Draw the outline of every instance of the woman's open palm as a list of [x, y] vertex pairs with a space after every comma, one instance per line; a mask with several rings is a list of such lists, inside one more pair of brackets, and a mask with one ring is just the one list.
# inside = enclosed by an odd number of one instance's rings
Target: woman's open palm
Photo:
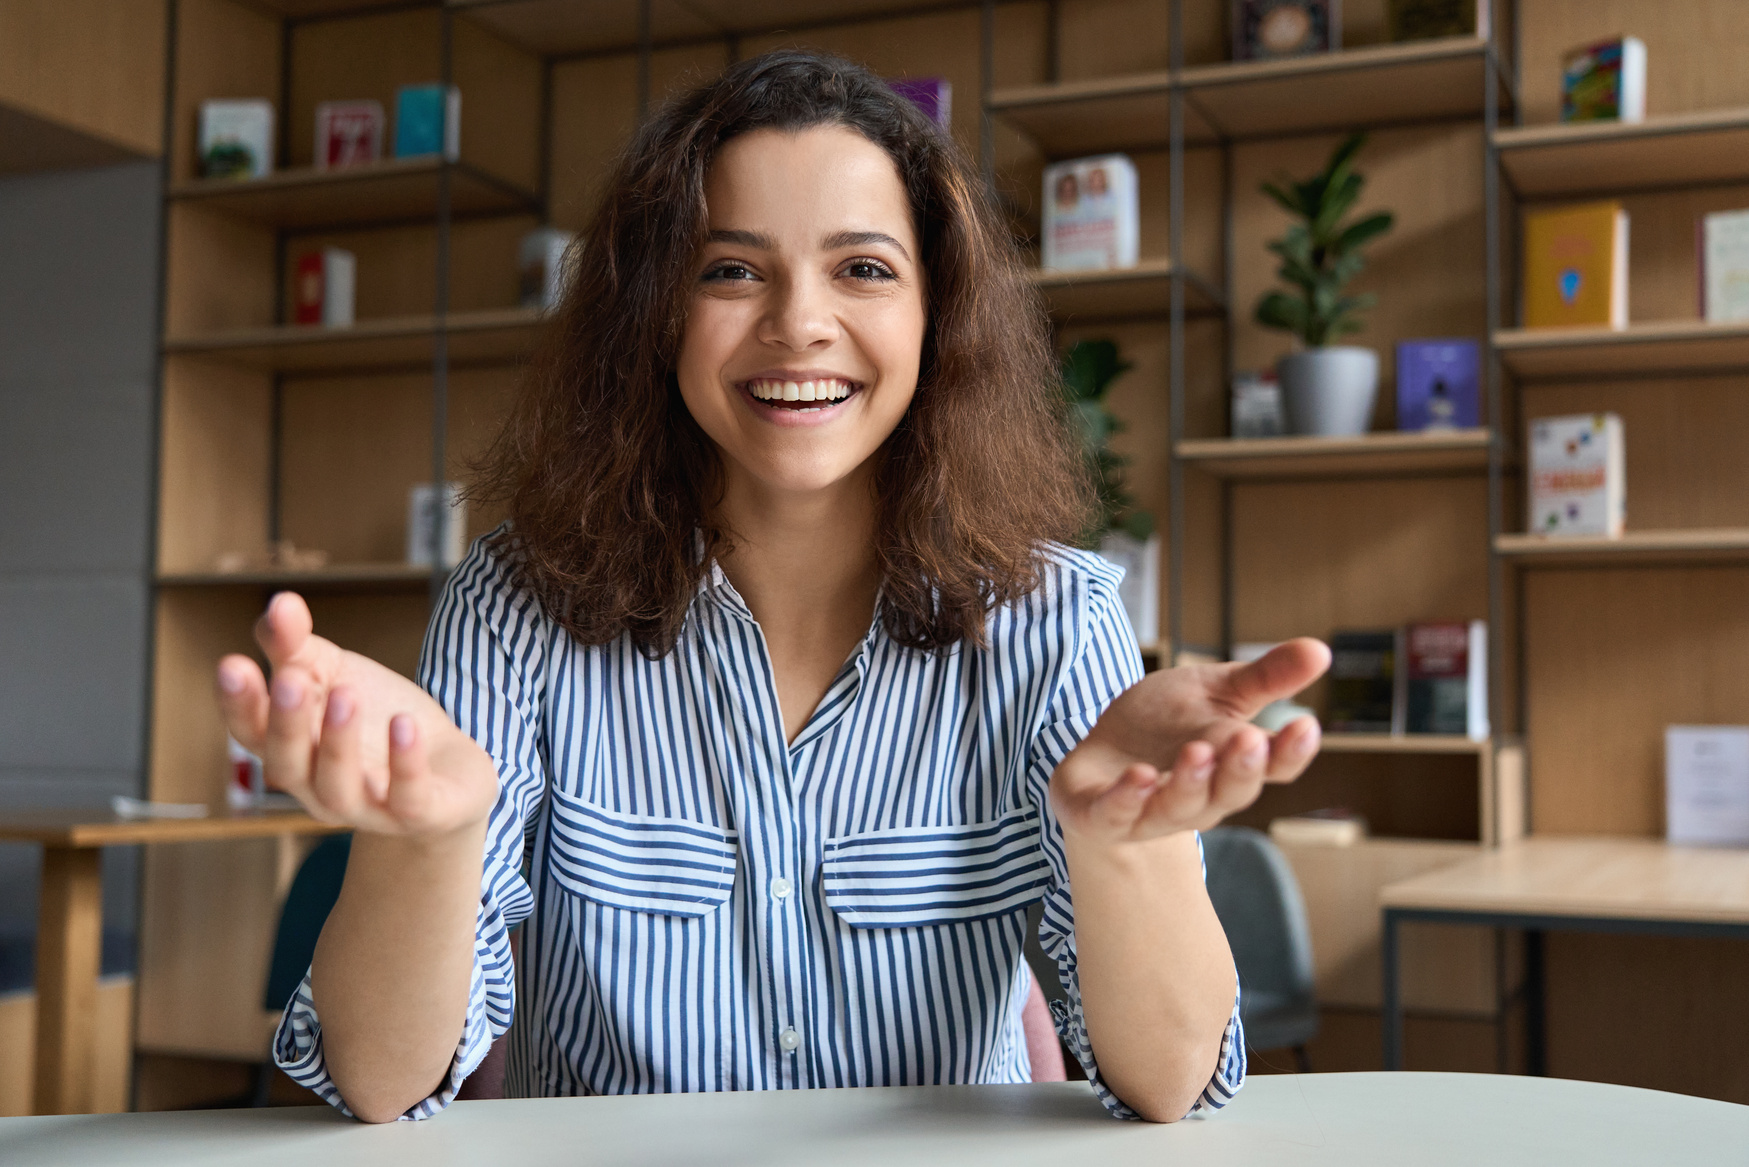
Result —
[[1256, 800], [1265, 782], [1289, 782], [1300, 775], [1316, 754], [1320, 732], [1313, 718], [1300, 718], [1272, 736], [1249, 722], [1269, 702], [1294, 695], [1322, 674], [1331, 660], [1326, 646], [1305, 638], [1286, 642], [1251, 664], [1197, 665], [1156, 672], [1123, 693], [1110, 705], [1084, 740], [1066, 757], [1051, 780], [1051, 801], [1066, 830], [1110, 843], [1140, 841], [1187, 829], [1206, 829]]
[[453, 724], [443, 709], [415, 683], [378, 663], [315, 635], [310, 611], [299, 595], [284, 592], [273, 598], [254, 632], [273, 669], [271, 684], [254, 661], [242, 655], [226, 656], [218, 667], [218, 700], [231, 736], [262, 757], [267, 784], [295, 795], [314, 817], [369, 832], [404, 835], [438, 835], [474, 826], [487, 817], [499, 793], [495, 767], [482, 749]]

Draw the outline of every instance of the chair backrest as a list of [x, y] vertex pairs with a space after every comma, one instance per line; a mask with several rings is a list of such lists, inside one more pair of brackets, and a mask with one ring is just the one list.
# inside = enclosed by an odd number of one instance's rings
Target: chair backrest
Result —
[[321, 930], [340, 893], [349, 854], [350, 834], [327, 835], [306, 857], [293, 880], [281, 911], [264, 997], [264, 1008], [276, 1012], [283, 1011], [309, 968]]
[[1305, 906], [1298, 884], [1285, 857], [1265, 834], [1249, 828], [1227, 826], [1202, 832], [1208, 893], [1229, 940], [1243, 989], [1310, 997], [1314, 986], [1313, 955]]

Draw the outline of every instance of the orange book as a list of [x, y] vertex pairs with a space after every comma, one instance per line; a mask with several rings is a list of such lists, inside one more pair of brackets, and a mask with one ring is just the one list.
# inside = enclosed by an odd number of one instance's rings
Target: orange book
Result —
[[1527, 328], [1593, 325], [1619, 329], [1627, 326], [1627, 272], [1628, 218], [1619, 201], [1606, 201], [1526, 214], [1524, 221], [1524, 323]]

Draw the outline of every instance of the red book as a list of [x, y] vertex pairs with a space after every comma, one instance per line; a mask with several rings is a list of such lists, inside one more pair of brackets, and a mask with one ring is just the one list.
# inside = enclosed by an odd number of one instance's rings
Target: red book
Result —
[[295, 322], [299, 324], [323, 324], [324, 286], [324, 256], [320, 250], [301, 255], [297, 262], [295, 286]]
[[335, 169], [375, 162], [381, 158], [384, 121], [383, 106], [375, 101], [320, 102], [317, 111], [314, 162], [317, 169]]

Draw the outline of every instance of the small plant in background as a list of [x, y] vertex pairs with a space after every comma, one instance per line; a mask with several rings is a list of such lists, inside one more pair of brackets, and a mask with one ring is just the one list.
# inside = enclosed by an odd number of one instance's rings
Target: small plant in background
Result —
[[1111, 383], [1131, 365], [1119, 358], [1116, 344], [1109, 340], [1084, 340], [1072, 345], [1063, 357], [1061, 368], [1063, 389], [1081, 437], [1087, 467], [1098, 488], [1100, 514], [1093, 527], [1083, 535], [1082, 546], [1096, 549], [1109, 531], [1123, 531], [1139, 541], [1146, 541], [1155, 529], [1153, 515], [1139, 507], [1124, 486], [1124, 469], [1129, 461], [1110, 449], [1109, 438], [1126, 428], [1104, 403]]
[[1395, 217], [1389, 212], [1379, 212], [1345, 225], [1343, 220], [1358, 198], [1366, 180], [1354, 170], [1354, 159], [1366, 138], [1357, 132], [1338, 146], [1322, 172], [1302, 182], [1263, 183], [1262, 190], [1298, 220], [1283, 237], [1266, 245], [1283, 261], [1276, 274], [1296, 291], [1271, 291], [1259, 299], [1254, 313], [1258, 324], [1291, 332], [1310, 348], [1320, 348], [1361, 328], [1357, 314], [1377, 302], [1374, 294], [1343, 295], [1343, 288], [1366, 265], [1361, 247], [1390, 229]]

